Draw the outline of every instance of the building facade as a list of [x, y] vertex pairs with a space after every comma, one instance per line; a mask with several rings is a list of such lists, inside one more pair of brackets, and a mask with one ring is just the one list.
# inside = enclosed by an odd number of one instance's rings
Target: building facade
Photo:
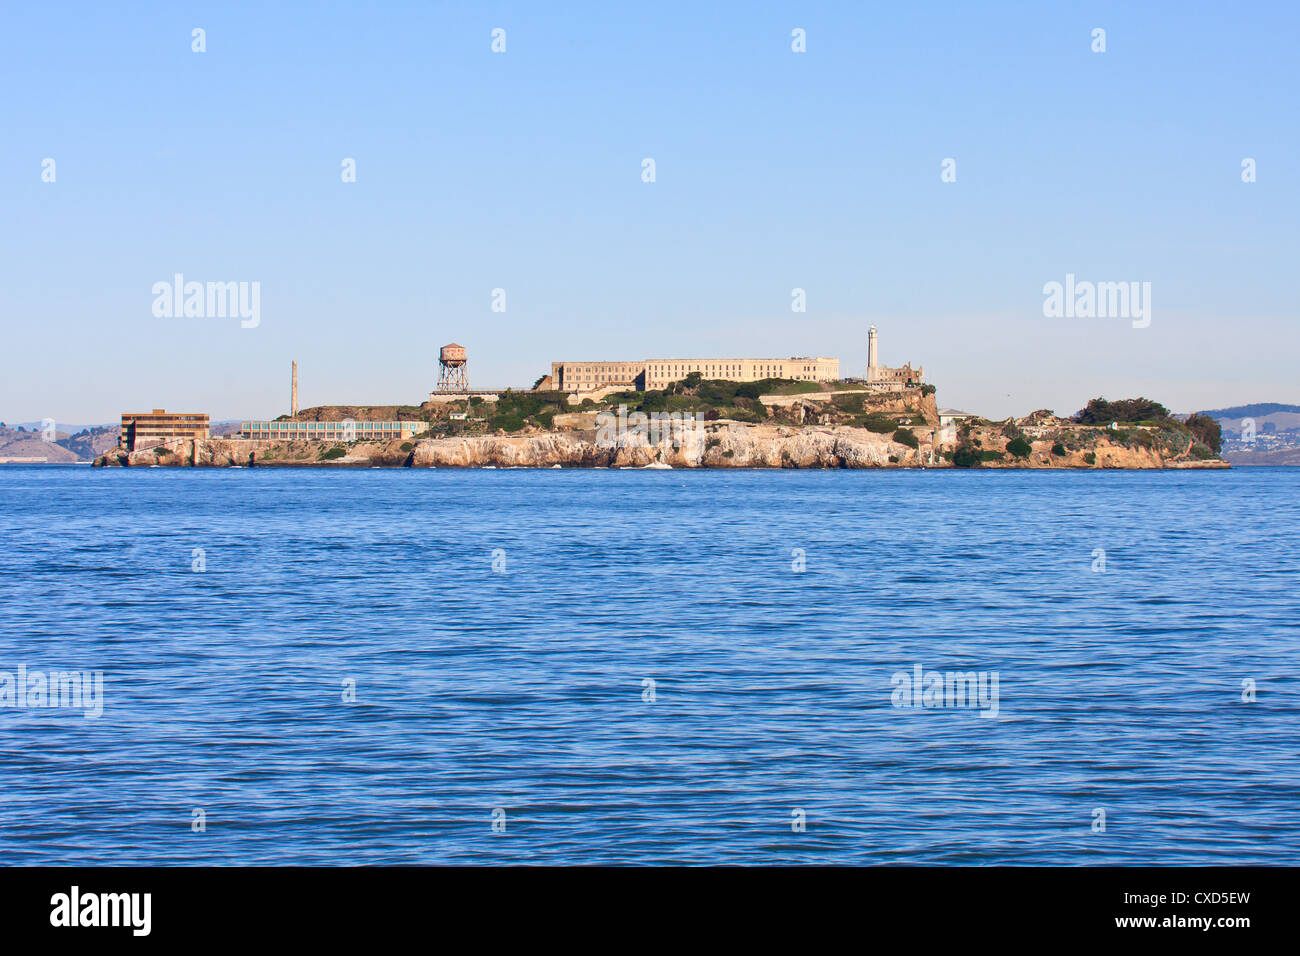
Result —
[[783, 359], [767, 358], [668, 359], [651, 359], [646, 364], [646, 388], [660, 389], [696, 371], [702, 378], [744, 382], [775, 378], [805, 381], [834, 382], [839, 380], [839, 359], [825, 357], [792, 357]]
[[538, 387], [549, 384], [550, 391], [583, 392], [617, 387], [627, 389], [644, 390], [645, 362], [553, 362], [551, 366], [550, 383], [543, 381]]
[[654, 359], [638, 362], [552, 362], [550, 376], [538, 386], [571, 393], [591, 392], [608, 389], [661, 389], [698, 371], [702, 378], [743, 382], [774, 378], [827, 382], [839, 381], [839, 359], [823, 357], [792, 357], [788, 358], [738, 358]]
[[124, 413], [121, 417], [119, 447], [128, 451], [144, 450], [174, 440], [206, 440], [209, 436], [209, 415], [197, 413], [168, 413], [163, 409], [154, 409], [149, 413]]
[[381, 422], [348, 420], [327, 422], [307, 421], [245, 421], [240, 424], [239, 438], [245, 439], [290, 441], [295, 440], [348, 442], [364, 440], [381, 441], [412, 437], [427, 430], [429, 423], [422, 421]]

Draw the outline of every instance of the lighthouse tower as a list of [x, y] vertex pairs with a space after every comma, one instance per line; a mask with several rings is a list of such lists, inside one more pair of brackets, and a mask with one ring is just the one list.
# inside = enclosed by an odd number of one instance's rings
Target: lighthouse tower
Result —
[[876, 328], [873, 324], [869, 329], [868, 334], [868, 361], [867, 365], [868, 371], [867, 377], [868, 381], [873, 380], [872, 370], [878, 368], [877, 338], [877, 332]]

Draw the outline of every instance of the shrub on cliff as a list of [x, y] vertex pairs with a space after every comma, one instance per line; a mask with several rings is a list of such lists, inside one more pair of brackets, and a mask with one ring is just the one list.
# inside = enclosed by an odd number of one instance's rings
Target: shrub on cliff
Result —
[[914, 449], [919, 448], [919, 442], [914, 433], [906, 428], [899, 428], [893, 433], [892, 440], [905, 445]]
[[899, 427], [892, 417], [879, 413], [872, 412], [865, 415], [856, 424], [870, 431], [881, 434], [893, 432]]
[[1051, 448], [1051, 455], [1059, 457], [1065, 457], [1067, 454], [1067, 449], [1059, 442], [1055, 442]]
[[962, 468], [970, 468], [979, 467], [982, 459], [980, 453], [975, 449], [966, 445], [962, 445], [957, 448], [953, 454], [952, 460], [955, 467]]
[[1022, 435], [1018, 435], [1007, 444], [1006, 449], [1007, 452], [1019, 458], [1026, 458], [1032, 453], [1032, 446]]

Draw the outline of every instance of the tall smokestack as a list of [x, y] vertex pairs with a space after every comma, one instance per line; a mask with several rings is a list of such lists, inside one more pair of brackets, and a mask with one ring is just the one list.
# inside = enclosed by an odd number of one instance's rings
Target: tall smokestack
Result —
[[291, 389], [291, 417], [296, 417], [298, 413], [298, 369], [296, 361], [292, 361]]

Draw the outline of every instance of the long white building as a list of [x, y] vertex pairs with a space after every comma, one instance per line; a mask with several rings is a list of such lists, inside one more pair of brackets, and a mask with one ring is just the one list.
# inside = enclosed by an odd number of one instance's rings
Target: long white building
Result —
[[697, 371], [702, 378], [743, 382], [774, 378], [827, 382], [839, 381], [839, 359], [826, 357], [790, 357], [786, 358], [659, 358], [636, 362], [552, 362], [549, 383], [545, 379], [540, 387], [573, 393], [615, 388], [646, 390], [663, 388]]

